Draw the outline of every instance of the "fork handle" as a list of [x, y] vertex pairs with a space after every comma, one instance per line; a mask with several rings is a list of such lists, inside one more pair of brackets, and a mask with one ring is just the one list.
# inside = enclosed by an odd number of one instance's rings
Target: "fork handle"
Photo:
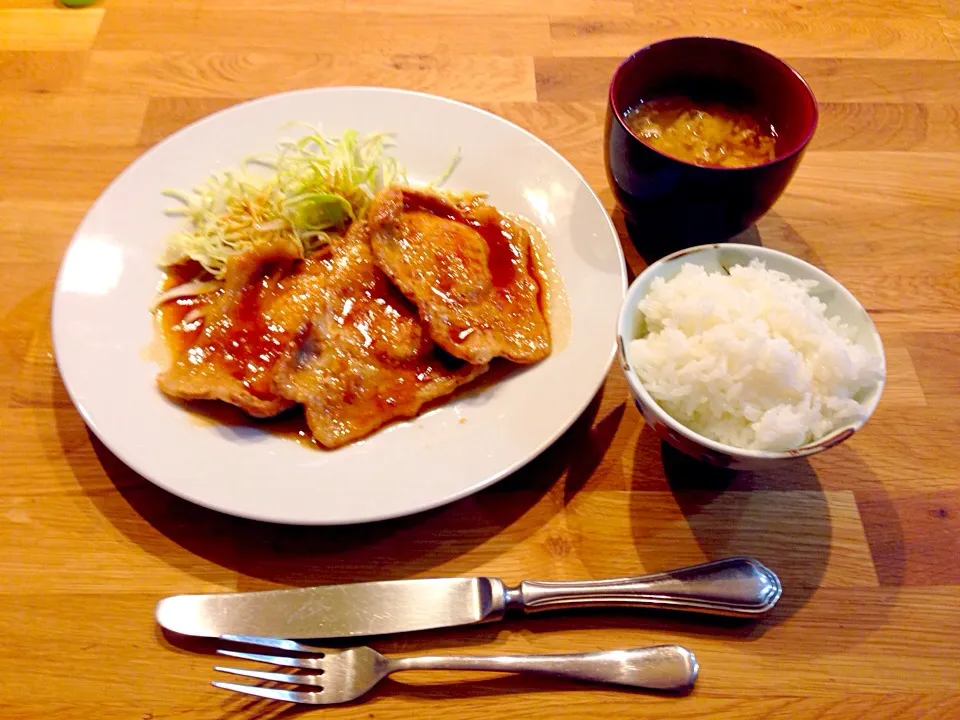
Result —
[[692, 652], [678, 645], [661, 645], [645, 648], [578, 654], [499, 656], [424, 656], [390, 659], [386, 674], [406, 670], [456, 670], [509, 672], [513, 673], [528, 672], [563, 678], [621, 685], [663, 691], [682, 692], [691, 689], [698, 673], [698, 664]]

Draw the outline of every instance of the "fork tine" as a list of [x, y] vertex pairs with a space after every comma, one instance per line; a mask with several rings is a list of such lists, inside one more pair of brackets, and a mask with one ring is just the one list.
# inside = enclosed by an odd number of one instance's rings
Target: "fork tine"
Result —
[[252, 653], [248, 653], [222, 649], [218, 649], [216, 653], [226, 656], [256, 661], [280, 666], [293, 667], [312, 669], [320, 669], [320, 660], [317, 658], [301, 658], [282, 656], [276, 656]]
[[324, 704], [320, 691], [297, 692], [258, 686], [233, 683], [213, 682], [212, 685], [219, 688], [269, 699], [304, 704]]
[[321, 653], [328, 652], [328, 649], [302, 644], [292, 640], [265, 637], [238, 635], [221, 635], [220, 639], [230, 642], [276, 648], [300, 652]]
[[216, 671], [264, 680], [302, 685], [317, 686], [322, 686], [322, 675], [298, 674], [289, 674], [273, 672], [252, 670], [241, 668], [233, 668], [221, 666], [214, 666]]

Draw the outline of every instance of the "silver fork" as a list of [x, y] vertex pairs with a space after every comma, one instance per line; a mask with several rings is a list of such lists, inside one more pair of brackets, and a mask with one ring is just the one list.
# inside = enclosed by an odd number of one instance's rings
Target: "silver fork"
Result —
[[613, 684], [661, 691], [682, 692], [690, 690], [698, 674], [698, 663], [690, 651], [678, 645], [660, 645], [645, 648], [578, 654], [477, 656], [423, 656], [388, 658], [367, 647], [336, 649], [320, 648], [282, 639], [226, 635], [220, 639], [312, 655], [304, 657], [261, 654], [218, 649], [219, 654], [282, 666], [315, 670], [317, 674], [293, 674], [216, 666], [217, 671], [268, 681], [314, 687], [309, 691], [296, 691], [266, 686], [221, 682], [211, 683], [216, 687], [265, 698], [297, 703], [320, 705], [348, 702], [365, 694], [387, 675], [404, 670], [470, 670], [504, 672], [528, 672], [562, 678]]

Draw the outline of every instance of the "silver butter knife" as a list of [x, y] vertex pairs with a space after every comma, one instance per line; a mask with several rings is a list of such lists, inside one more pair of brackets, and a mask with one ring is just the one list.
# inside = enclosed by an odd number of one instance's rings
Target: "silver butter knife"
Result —
[[775, 574], [754, 558], [734, 557], [671, 571], [634, 577], [595, 581], [555, 582], [524, 581], [515, 587], [506, 586], [500, 579], [483, 577], [398, 580], [254, 592], [171, 596], [160, 601], [155, 609], [158, 624], [175, 633], [204, 637], [231, 635], [292, 638], [340, 638], [378, 635], [488, 622], [502, 619], [508, 610], [521, 609], [525, 612], [590, 607], [630, 607], [667, 609], [735, 617], [753, 617], [769, 611], [781, 597], [781, 583]]

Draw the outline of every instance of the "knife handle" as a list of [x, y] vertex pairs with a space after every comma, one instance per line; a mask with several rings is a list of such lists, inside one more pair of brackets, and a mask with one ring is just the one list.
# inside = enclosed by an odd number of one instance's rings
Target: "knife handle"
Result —
[[526, 612], [592, 607], [634, 607], [677, 610], [733, 617], [753, 617], [769, 611], [781, 597], [781, 583], [775, 574], [754, 558], [735, 557], [665, 572], [635, 577], [595, 581], [561, 582], [524, 581], [517, 587], [505, 589], [506, 608], [521, 608]]

